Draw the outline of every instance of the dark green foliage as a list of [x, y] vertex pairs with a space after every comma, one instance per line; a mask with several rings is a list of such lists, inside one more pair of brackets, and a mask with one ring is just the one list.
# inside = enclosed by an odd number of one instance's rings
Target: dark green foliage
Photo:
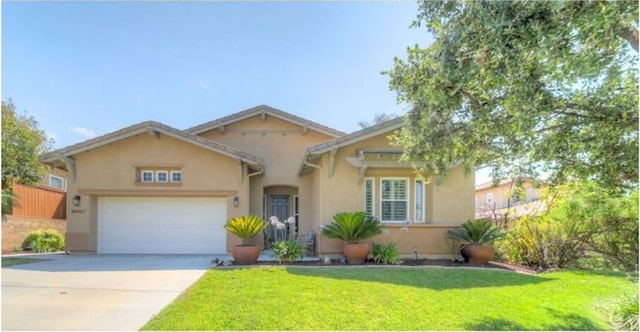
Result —
[[373, 258], [376, 263], [381, 263], [386, 265], [391, 264], [397, 265], [403, 262], [400, 257], [397, 247], [395, 243], [390, 243], [387, 245], [373, 244], [372, 254], [373, 252]]
[[59, 251], [65, 248], [65, 244], [64, 237], [58, 231], [54, 230], [39, 230], [30, 233], [26, 238], [23, 243], [23, 248], [27, 248], [37, 253], [42, 253]]
[[322, 228], [322, 234], [330, 238], [340, 239], [347, 242], [357, 242], [361, 240], [367, 239], [382, 233], [378, 220], [374, 217], [366, 215], [365, 212], [341, 212], [333, 216], [334, 222]]
[[450, 230], [447, 233], [447, 237], [454, 240], [458, 240], [469, 245], [471, 243], [487, 245], [491, 245], [494, 241], [502, 236], [501, 230], [496, 227], [493, 223], [486, 220], [469, 220], [456, 229]]
[[469, 171], [479, 165], [490, 166], [494, 177], [535, 176], [541, 165], [549, 171], [552, 183], [562, 183], [571, 178], [594, 179], [601, 185], [610, 188], [638, 184], [638, 1], [422, 1], [414, 27], [424, 27], [433, 34], [435, 42], [425, 48], [409, 47], [407, 60], [396, 59], [394, 68], [386, 73], [390, 76], [390, 88], [398, 93], [398, 100], [414, 106], [406, 115], [407, 124], [395, 138], [395, 143], [405, 148], [405, 157], [429, 174], [443, 177], [451, 166], [463, 163]]

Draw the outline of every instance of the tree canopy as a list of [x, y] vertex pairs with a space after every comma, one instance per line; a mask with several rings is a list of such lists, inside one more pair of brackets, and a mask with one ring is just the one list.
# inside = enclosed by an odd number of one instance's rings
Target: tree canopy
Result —
[[2, 105], [2, 182], [3, 197], [6, 194], [5, 189], [11, 189], [14, 181], [23, 184], [33, 184], [37, 183], [41, 180], [43, 167], [39, 161], [39, 156], [50, 148], [52, 142], [41, 129], [38, 128], [38, 123], [33, 117], [21, 114], [17, 114], [14, 104], [10, 101], [5, 103], [3, 100]]
[[550, 172], [550, 182], [563, 182], [570, 178], [592, 179], [609, 188], [638, 184], [638, 1], [426, 1], [420, 3], [417, 19], [412, 26], [416, 28], [424, 27], [434, 35], [435, 42], [426, 48], [410, 47], [406, 61], [396, 58], [394, 68], [384, 73], [390, 76], [390, 88], [398, 93], [398, 101], [410, 103], [413, 107], [406, 115], [407, 125], [394, 138], [395, 144], [405, 147], [405, 156], [424, 172], [443, 176], [453, 165], [464, 164], [468, 170], [481, 166], [491, 167], [493, 177], [527, 175], [536, 176], [541, 169]]

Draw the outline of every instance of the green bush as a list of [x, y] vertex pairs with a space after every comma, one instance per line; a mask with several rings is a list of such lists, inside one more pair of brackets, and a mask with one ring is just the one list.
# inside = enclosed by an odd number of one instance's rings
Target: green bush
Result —
[[23, 247], [27, 248], [37, 253], [42, 253], [58, 251], [62, 250], [65, 246], [64, 237], [58, 231], [54, 230], [39, 230], [32, 232], [28, 235], [23, 243]]
[[299, 243], [294, 239], [290, 240], [282, 241], [278, 241], [274, 244], [273, 249], [274, 254], [280, 263], [284, 262], [291, 262], [295, 261], [299, 258], [303, 258], [306, 252], [306, 245]]
[[495, 240], [500, 238], [503, 235], [500, 230], [492, 222], [485, 220], [469, 220], [458, 228], [447, 231], [447, 236], [449, 239], [461, 241], [462, 243], [469, 244], [473, 244], [492, 245]]
[[638, 270], [638, 192], [618, 193], [605, 192], [591, 181], [560, 186], [544, 198], [548, 209], [543, 215], [525, 217], [519, 220], [509, 229], [505, 238], [498, 242], [497, 246], [500, 252], [509, 260], [515, 263], [544, 268], [556, 267], [611, 268], [631, 272]]
[[630, 297], [626, 296], [619, 301], [611, 311], [610, 318], [612, 326], [618, 331], [638, 331], [639, 329], [638, 319], [639, 309], [638, 294]]
[[329, 238], [338, 239], [351, 243], [357, 243], [358, 241], [367, 239], [382, 233], [378, 220], [374, 217], [366, 215], [365, 212], [359, 211], [361, 212], [344, 212], [338, 213], [333, 216], [334, 222], [322, 228], [322, 234]]
[[572, 223], [562, 223], [554, 221], [547, 216], [531, 216], [521, 218], [515, 225], [508, 230], [505, 238], [499, 241], [497, 245], [502, 254], [513, 263], [546, 269], [554, 267], [564, 267], [575, 266], [580, 258], [584, 256], [584, 252], [588, 236], [578, 229], [579, 225]]
[[373, 244], [373, 248], [372, 252], [373, 254], [373, 258], [376, 263], [381, 263], [386, 265], [389, 264], [393, 264], [397, 265], [402, 263], [403, 261], [400, 259], [399, 254], [397, 247], [395, 243], [391, 243], [387, 245]]

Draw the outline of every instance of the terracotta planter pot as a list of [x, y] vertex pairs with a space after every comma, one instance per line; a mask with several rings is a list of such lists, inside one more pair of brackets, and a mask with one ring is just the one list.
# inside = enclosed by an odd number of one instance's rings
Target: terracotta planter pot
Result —
[[478, 244], [467, 244], [462, 247], [460, 251], [465, 261], [474, 264], [479, 264], [483, 265], [488, 263], [493, 257], [495, 253], [495, 247]]
[[342, 250], [344, 255], [346, 259], [348, 264], [363, 264], [367, 258], [370, 251], [370, 243], [350, 243], [344, 242]]
[[259, 258], [260, 252], [260, 248], [257, 246], [236, 246], [232, 248], [232, 254], [234, 261], [238, 264], [244, 265], [255, 264]]

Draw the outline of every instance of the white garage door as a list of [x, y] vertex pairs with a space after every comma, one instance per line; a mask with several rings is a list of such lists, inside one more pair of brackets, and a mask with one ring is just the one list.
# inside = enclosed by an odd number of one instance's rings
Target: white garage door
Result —
[[99, 197], [98, 202], [98, 253], [103, 254], [221, 254], [226, 253], [226, 232], [223, 227], [226, 219], [226, 198], [188, 198], [132, 197]]

